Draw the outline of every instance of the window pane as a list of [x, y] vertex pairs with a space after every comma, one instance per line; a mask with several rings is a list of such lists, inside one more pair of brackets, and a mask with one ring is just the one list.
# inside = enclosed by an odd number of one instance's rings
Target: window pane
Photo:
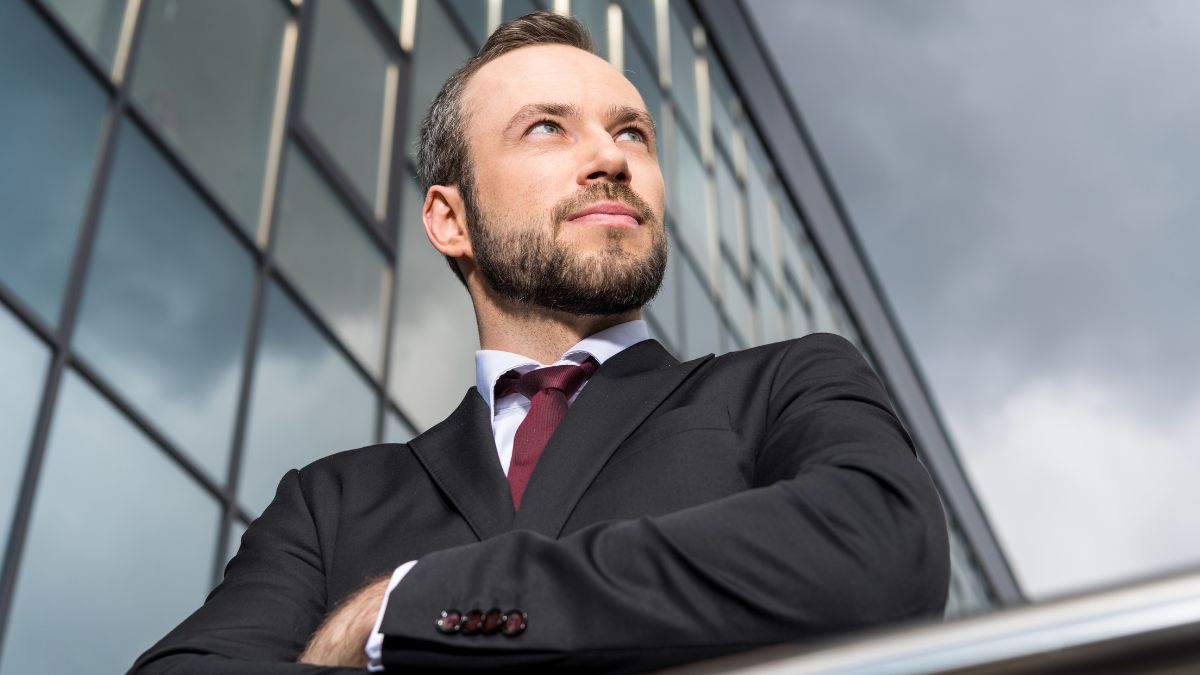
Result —
[[502, 21], [506, 21], [511, 20], [538, 10], [539, 8], [530, 0], [503, 0]]
[[397, 415], [393, 412], [389, 411], [385, 414], [384, 434], [382, 442], [387, 443], [404, 443], [416, 436], [415, 432]]
[[406, 179], [403, 190], [403, 209], [398, 238], [400, 245], [400, 258], [397, 276], [396, 318], [391, 356], [390, 393], [419, 428], [423, 430], [440, 421], [452, 411], [475, 381], [473, 353], [478, 349], [478, 338], [473, 309], [468, 294], [448, 267], [443, 256], [431, 247], [424, 232], [420, 211], [423, 200], [414, 183]]
[[672, 203], [677, 206], [678, 231], [685, 246], [700, 265], [705, 276], [711, 268], [712, 260], [706, 192], [709, 184], [698, 152], [686, 134], [676, 124], [673, 144], [676, 157], [676, 178]]
[[44, 345], [4, 308], [0, 305], [0, 373], [3, 373], [4, 386], [0, 387], [0, 529], [0, 541], [7, 541], [8, 531], [23, 472], [35, 415], [39, 404], [48, 361], [48, 352]]
[[320, 138], [324, 146], [368, 203], [377, 209], [386, 197], [386, 187], [380, 190], [381, 154], [386, 162], [391, 148], [382, 148], [382, 141], [393, 120], [385, 118], [390, 59], [351, 3], [335, 0], [314, 3], [315, 29], [306, 82], [303, 113], [305, 121]]
[[219, 512], [217, 504], [80, 378], [72, 373], [64, 381], [39, 485], [0, 669], [4, 675], [35, 673], [122, 673], [143, 650], [199, 604], [208, 590]]
[[[655, 72], [643, 56], [641, 51], [632, 42], [628, 31], [624, 32], [623, 43], [625, 74], [631, 83], [637, 88], [656, 124], [662, 125], [662, 94], [658, 84], [658, 78]], [[660, 125], [659, 136], [664, 132]], [[662, 144], [658, 143], [660, 150]]]
[[373, 373], [380, 374], [383, 313], [383, 285], [386, 267], [385, 258], [365, 234], [348, 210], [341, 204], [300, 150], [294, 146], [289, 149], [280, 210], [278, 239], [275, 250], [282, 267], [350, 349]]
[[49, 4], [82, 43], [88, 47], [106, 69], [111, 71], [120, 33], [125, 7], [125, 0], [91, 0], [84, 2], [68, 0], [45, 0]]
[[[799, 290], [789, 281], [786, 296], [789, 308], [787, 315], [789, 322], [788, 327], [789, 337], [800, 337], [811, 332], [811, 325], [806, 304]], [[793, 271], [792, 278], [796, 276]]]
[[783, 311], [780, 307], [776, 296], [772, 289], [772, 284], [766, 277], [764, 272], [760, 268], [754, 275], [755, 291], [761, 330], [758, 340], [760, 344], [772, 343], [784, 339]]
[[592, 38], [595, 51], [603, 58], [608, 58], [608, 8], [610, 3], [606, 0], [574, 0], [570, 5], [571, 14], [582, 22], [587, 27]]
[[726, 263], [723, 263], [722, 286], [722, 296], [725, 309], [734, 329], [744, 342], [753, 340], [756, 332], [756, 326], [753, 300], [742, 281], [740, 274]]
[[[621, 0], [625, 22], [626, 33], [631, 26], [637, 32], [643, 42], [650, 51], [652, 62], [657, 62], [657, 42], [654, 0]], [[628, 65], [630, 47], [627, 41], [625, 48], [625, 58]]]
[[215, 216], [172, 169], [134, 124], [122, 126], [106, 203], [100, 220], [76, 337], [76, 347], [119, 391], [217, 480], [225, 476], [254, 275], [252, 259]]
[[466, 45], [439, 2], [423, 0], [418, 4], [418, 17], [411, 75], [412, 82], [407, 117], [407, 134], [404, 145], [410, 159], [415, 161], [417, 130], [435, 96], [446, 79], [472, 55], [473, 51]]
[[238, 495], [239, 501], [253, 513], [261, 512], [272, 499], [280, 479], [289, 469], [302, 467], [325, 455], [370, 444], [373, 439], [377, 399], [374, 392], [276, 284], [272, 284], [267, 297], [262, 340], [258, 353]]
[[[468, 29], [475, 43], [471, 48], [472, 52], [482, 45], [487, 37], [487, 0], [449, 0], [449, 4], [453, 8], [454, 12]], [[431, 0], [421, 0], [426, 3]]]
[[728, 251], [738, 260], [742, 259], [744, 247], [743, 221], [741, 195], [732, 167], [721, 152], [716, 152], [715, 171], [720, 237]]
[[674, 99], [680, 112], [693, 133], [700, 133], [698, 102], [695, 67], [696, 54], [692, 39], [692, 28], [693, 22], [690, 16], [684, 16], [689, 11], [682, 3], [672, 2], [670, 11], [671, 85]]
[[684, 360], [689, 359], [720, 351], [721, 334], [717, 312], [711, 297], [705, 289], [706, 285], [691, 265], [681, 260], [682, 274], [682, 291], [685, 332], [684, 341]]
[[0, 91], [4, 91], [0, 112], [0, 255], [0, 281], [13, 290], [51, 325], [57, 322], [78, 227], [82, 216], [107, 96], [62, 45], [25, 2], [0, 2]]
[[714, 136], [719, 144], [723, 144], [727, 149], [731, 150], [735, 112], [740, 105], [723, 67], [717, 59], [710, 54], [708, 61], [710, 84], [712, 92], [710, 97]]
[[764, 177], [759, 165], [752, 159], [749, 163], [747, 174], [747, 194], [749, 218], [750, 241], [755, 254], [760, 261], [764, 261], [769, 253], [769, 229], [768, 202], [769, 198]]
[[646, 308], [646, 312], [663, 333], [662, 337], [666, 339], [668, 348], [679, 355], [682, 337], [679, 322], [679, 277], [680, 257], [676, 243], [678, 235], [673, 226], [669, 232], [670, 250], [662, 286], [657, 296]]
[[205, 2], [177, 2], [173, 0], [150, 0], [144, 12], [144, 27], [132, 84], [132, 95], [165, 136], [184, 156], [247, 230], [253, 232], [257, 224], [284, 29], [288, 16], [282, 2], [245, 2], [241, 0], [209, 0]]

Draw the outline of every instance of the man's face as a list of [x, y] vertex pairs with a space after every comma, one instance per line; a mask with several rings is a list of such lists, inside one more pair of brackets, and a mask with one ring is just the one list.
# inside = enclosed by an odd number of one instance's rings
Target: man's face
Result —
[[663, 222], [664, 189], [650, 118], [636, 89], [606, 61], [581, 50], [557, 44], [518, 49], [487, 64], [472, 77], [463, 96], [472, 170], [463, 194], [475, 263], [491, 290], [512, 302], [578, 315], [612, 315], [640, 308], [652, 298], [661, 284], [668, 250]]

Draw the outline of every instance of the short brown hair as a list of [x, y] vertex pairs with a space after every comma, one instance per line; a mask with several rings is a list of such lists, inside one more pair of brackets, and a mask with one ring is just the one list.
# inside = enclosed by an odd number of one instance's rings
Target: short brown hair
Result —
[[[592, 39], [586, 27], [576, 19], [547, 11], [538, 11], [503, 23], [489, 37], [480, 50], [448, 78], [434, 99], [419, 128], [417, 140], [417, 177], [423, 193], [434, 185], [457, 185], [465, 201], [473, 200], [471, 163], [465, 129], [465, 118], [461, 98], [467, 82], [483, 66], [501, 56], [522, 47], [537, 45], [565, 45], [594, 53]], [[454, 259], [447, 256], [447, 261], [457, 277], [465, 284], [465, 280]]]

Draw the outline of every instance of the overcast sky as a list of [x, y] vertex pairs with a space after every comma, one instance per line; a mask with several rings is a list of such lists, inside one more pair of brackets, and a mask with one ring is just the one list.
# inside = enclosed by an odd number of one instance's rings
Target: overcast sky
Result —
[[747, 0], [814, 137], [932, 388], [978, 493], [1028, 595], [1035, 599], [1200, 564], [1196, 516], [1200, 509], [1200, 271], [1200, 86], [1200, 1], [1098, 0]]

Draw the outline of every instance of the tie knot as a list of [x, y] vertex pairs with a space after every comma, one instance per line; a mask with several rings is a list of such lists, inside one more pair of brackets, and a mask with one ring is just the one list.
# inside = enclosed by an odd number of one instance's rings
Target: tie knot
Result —
[[497, 398], [514, 393], [520, 393], [531, 400], [539, 391], [554, 390], [561, 391], [565, 399], [569, 399], [594, 372], [597, 367], [595, 360], [589, 357], [582, 365], [567, 364], [538, 368], [519, 375], [514, 371], [507, 372], [497, 381], [496, 390]]

